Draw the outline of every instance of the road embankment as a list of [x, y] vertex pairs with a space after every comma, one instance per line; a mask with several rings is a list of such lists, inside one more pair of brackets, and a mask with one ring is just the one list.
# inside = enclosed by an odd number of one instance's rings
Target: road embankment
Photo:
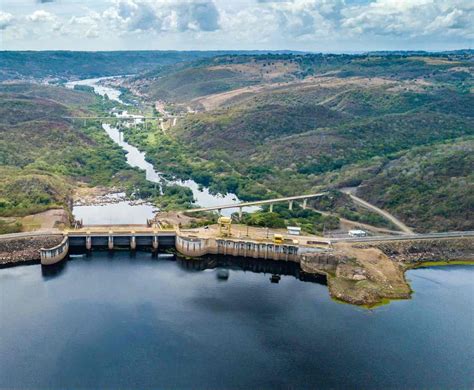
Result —
[[22, 263], [35, 262], [40, 262], [40, 249], [53, 247], [59, 244], [63, 238], [63, 234], [50, 234], [28, 235], [20, 235], [15, 236], [10, 234], [8, 237], [0, 237], [0, 267], [17, 265]]
[[470, 237], [426, 240], [415, 240], [361, 243], [336, 243], [332, 253], [313, 253], [303, 255], [301, 259], [301, 267], [304, 272], [323, 274], [327, 276], [329, 292], [332, 297], [343, 302], [371, 307], [388, 301], [392, 299], [408, 299], [411, 295], [411, 289], [405, 278], [405, 271], [424, 264], [433, 265], [445, 265], [451, 262], [466, 263], [474, 261], [474, 238]]

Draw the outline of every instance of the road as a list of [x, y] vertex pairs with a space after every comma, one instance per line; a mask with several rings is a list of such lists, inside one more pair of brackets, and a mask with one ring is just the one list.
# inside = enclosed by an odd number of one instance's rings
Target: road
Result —
[[[393, 241], [420, 240], [448, 239], [457, 238], [474, 238], [474, 231], [430, 233], [420, 234], [414, 234], [399, 236], [383, 236], [361, 237], [354, 237], [334, 238], [311, 236], [292, 236], [290, 237], [299, 240], [303, 247], [307, 246], [306, 242], [315, 240], [321, 242], [327, 241], [333, 243], [343, 242], [354, 243], [386, 242]], [[51, 230], [49, 231], [29, 232], [0, 235], [0, 241], [5, 240], [19, 238], [58, 235], [63, 235], [57, 230]], [[99, 231], [88, 231], [84, 229], [77, 231], [70, 231], [69, 236], [100, 235], [107, 235], [112, 226], [108, 226], [99, 233]], [[260, 234], [256, 234], [253, 230], [247, 239], [264, 240], [269, 235], [266, 229], [260, 228]], [[191, 231], [196, 235], [204, 237], [214, 237], [218, 234], [216, 226], [213, 231], [210, 229], [204, 233], [197, 229]], [[141, 235], [154, 235], [157, 233], [150, 229], [143, 228], [143, 231], [138, 232], [134, 226], [134, 233], [138, 233]], [[159, 236], [168, 236], [177, 234], [173, 231], [158, 231]], [[235, 239], [243, 239], [247, 237], [244, 228]], [[131, 234], [124, 231], [117, 230], [114, 235], [118, 236], [122, 234]]]
[[63, 232], [59, 230], [55, 229], [51, 230], [46, 230], [27, 232], [16, 233], [6, 234], [0, 234], [0, 240], [5, 240], [18, 238], [31, 237], [46, 236], [57, 235], [59, 236], [63, 234]]
[[474, 237], [474, 231], [456, 231], [452, 232], [429, 233], [421, 234], [408, 234], [401, 236], [383, 236], [361, 237], [353, 237], [335, 238], [331, 239], [331, 242], [373, 242], [392, 241], [415, 240], [438, 239], [455, 238]]
[[357, 204], [374, 212], [382, 216], [391, 222], [396, 226], [403, 232], [407, 234], [414, 234], [414, 231], [406, 225], [401, 221], [389, 213], [371, 204], [356, 196], [349, 192], [344, 192], [350, 196], [353, 201]]

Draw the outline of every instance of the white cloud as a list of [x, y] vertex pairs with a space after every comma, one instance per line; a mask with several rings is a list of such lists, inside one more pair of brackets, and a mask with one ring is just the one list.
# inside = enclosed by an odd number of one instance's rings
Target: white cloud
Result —
[[101, 18], [100, 14], [91, 11], [88, 15], [82, 16], [73, 16], [63, 28], [62, 27], [63, 32], [76, 36], [81, 34], [88, 38], [98, 38], [100, 35]]
[[56, 20], [56, 16], [51, 13], [47, 11], [42, 10], [38, 10], [27, 16], [27, 20], [34, 22], [42, 23], [45, 22], [52, 22]]
[[115, 0], [113, 5], [103, 12], [103, 17], [114, 25], [123, 32], [133, 32], [152, 31], [160, 33], [166, 31], [182, 32], [187, 31], [216, 31], [219, 27], [219, 13], [213, 1], [209, 0], [184, 0], [178, 1], [160, 0], [156, 1], [142, 0]]
[[0, 12], [0, 30], [3, 30], [7, 28], [12, 23], [13, 19], [13, 15], [9, 13], [1, 11]]
[[0, 12], [0, 28], [3, 40], [9, 48], [14, 48], [18, 39], [23, 39], [25, 46], [37, 44], [38, 36], [52, 48], [57, 41], [67, 42], [73, 40], [75, 44], [90, 47], [88, 42], [94, 41], [95, 48], [110, 48], [109, 43], [113, 41], [119, 48], [132, 49], [144, 47], [148, 49], [173, 48], [223, 49], [234, 48], [277, 48], [311, 50], [367, 50], [375, 48], [375, 41], [378, 49], [391, 48], [404, 48], [409, 42], [410, 48], [427, 48], [416, 44], [420, 42], [432, 46], [447, 44], [449, 48], [470, 46], [474, 37], [474, 0], [191, 0], [117, 0], [97, 1], [93, 0], [69, 1], [41, 0], [24, 0], [21, 4], [14, 1], [7, 2]]
[[295, 0], [290, 2], [273, 3], [272, 7], [274, 11], [278, 16], [279, 23], [278, 24], [281, 30], [296, 37], [304, 35], [320, 36], [329, 34], [337, 27], [341, 14], [341, 10], [344, 5], [344, 0]]
[[357, 34], [370, 33], [384, 35], [392, 35], [420, 36], [430, 34], [449, 35], [455, 30], [460, 35], [471, 35], [474, 22], [474, 4], [470, 1], [456, 0], [452, 1], [440, 0], [377, 0], [366, 5], [350, 7], [344, 10], [344, 19], [341, 27]]

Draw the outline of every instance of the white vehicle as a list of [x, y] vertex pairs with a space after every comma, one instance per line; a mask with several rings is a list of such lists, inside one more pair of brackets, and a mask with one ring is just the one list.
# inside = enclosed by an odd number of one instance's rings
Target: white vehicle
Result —
[[348, 232], [349, 236], [354, 237], [366, 237], [368, 235], [366, 231], [362, 230], [354, 229], [356, 230], [351, 230]]

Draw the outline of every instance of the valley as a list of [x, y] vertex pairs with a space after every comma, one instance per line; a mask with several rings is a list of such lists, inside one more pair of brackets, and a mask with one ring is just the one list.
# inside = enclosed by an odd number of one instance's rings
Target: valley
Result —
[[[144, 129], [139, 126], [125, 130], [125, 138], [147, 153], [148, 158], [163, 171], [189, 177], [215, 191], [236, 193], [243, 200], [259, 199], [279, 195], [293, 195], [295, 191], [312, 192], [327, 188], [358, 187], [357, 194], [398, 215], [402, 220], [409, 215], [410, 225], [421, 231], [472, 228], [472, 213], [456, 215], [458, 198], [463, 200], [462, 210], [472, 210], [473, 201], [472, 158], [474, 123], [472, 84], [472, 56], [440, 55], [434, 56], [347, 56], [321, 55], [220, 57], [211, 61], [205, 60], [181, 69], [163, 69], [156, 74], [146, 74], [124, 81], [124, 86], [140, 92], [141, 96], [152, 104], [156, 98], [166, 103], [171, 111], [183, 113], [177, 124], [165, 131]], [[461, 169], [448, 174], [442, 166], [442, 161], [456, 158]], [[446, 175], [452, 179], [454, 184], [444, 188]], [[376, 183], [383, 183], [384, 195], [375, 189]], [[421, 182], [427, 175], [433, 179], [427, 183]], [[401, 177], [413, 168], [410, 178]]]
[[85, 0], [4, 0], [0, 4], [0, 389], [203, 389], [214, 390], [319, 389], [474, 389], [474, 95], [473, 5], [468, 0]]
[[[194, 60], [132, 76], [102, 77], [49, 85], [20, 81], [1, 83], [4, 137], [0, 148], [3, 174], [0, 195], [0, 226], [2, 233], [37, 230], [57, 234], [71, 227], [108, 225], [111, 233], [115, 226], [138, 226], [146, 222], [162, 229], [177, 228], [177, 240], [191, 232], [188, 239], [215, 240], [222, 234], [216, 226], [218, 215], [229, 215], [234, 225], [232, 236], [239, 242], [251, 239], [269, 243], [274, 235], [285, 235], [286, 226], [296, 226], [302, 233], [297, 246], [310, 252], [332, 253], [342, 271], [318, 269], [318, 255], [301, 261], [308, 272], [327, 274], [333, 297], [358, 304], [375, 305], [389, 298], [409, 298], [410, 288], [403, 280], [404, 265], [400, 264], [382, 280], [369, 269], [373, 266], [363, 260], [377, 257], [391, 265], [392, 260], [375, 243], [399, 238], [416, 245], [417, 240], [437, 237], [418, 233], [441, 232], [442, 240], [446, 231], [457, 231], [452, 239], [472, 230], [473, 159], [474, 133], [470, 79], [453, 78], [452, 73], [471, 73], [470, 57], [463, 54], [446, 62], [408, 57], [290, 55], [228, 56]], [[347, 236], [350, 231], [363, 231], [368, 247], [360, 248]], [[454, 256], [469, 262], [471, 238], [466, 239]], [[432, 253], [422, 252], [417, 263], [438, 260]], [[291, 197], [318, 193], [322, 195], [294, 203]], [[386, 290], [392, 282], [400, 286], [400, 292]], [[366, 285], [357, 283], [359, 276], [372, 281]], [[316, 248], [312, 242], [323, 243], [326, 249]], [[445, 260], [456, 260], [447, 250]], [[247, 200], [253, 207], [237, 206]], [[405, 72], [391, 74], [402, 65]], [[456, 71], [445, 63], [453, 61]], [[428, 68], [443, 65], [441, 71]]]

